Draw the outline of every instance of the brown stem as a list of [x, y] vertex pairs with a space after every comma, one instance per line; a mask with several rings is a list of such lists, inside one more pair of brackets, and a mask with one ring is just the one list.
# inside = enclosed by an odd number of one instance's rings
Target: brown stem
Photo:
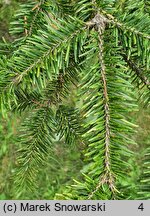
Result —
[[146, 87], [150, 90], [150, 83], [147, 77], [143, 75], [143, 73], [141, 69], [139, 68], [138, 67], [132, 60], [128, 59], [126, 55], [124, 54], [122, 54], [122, 55], [124, 59], [127, 63], [129, 67], [133, 70], [142, 82], [143, 83], [144, 83]]
[[114, 192], [115, 189], [116, 191], [114, 184], [114, 178], [111, 171], [110, 158], [110, 122], [109, 105], [109, 101], [107, 87], [106, 75], [106, 71], [104, 59], [104, 55], [103, 42], [104, 44], [103, 38], [103, 34], [105, 30], [105, 26], [107, 22], [106, 18], [102, 15], [98, 13], [97, 14], [91, 21], [91, 24], [92, 22], [94, 26], [96, 31], [98, 32], [98, 36], [99, 54], [99, 60], [101, 67], [100, 71], [101, 73], [101, 80], [103, 87], [103, 100], [104, 104], [105, 122], [105, 132], [106, 130], [105, 137], [105, 154], [104, 159], [105, 157], [104, 164], [104, 172], [100, 177], [100, 179], [94, 191], [92, 191], [88, 198], [89, 199], [91, 199], [93, 196], [99, 189], [103, 184], [107, 183], [109, 186], [112, 192]]

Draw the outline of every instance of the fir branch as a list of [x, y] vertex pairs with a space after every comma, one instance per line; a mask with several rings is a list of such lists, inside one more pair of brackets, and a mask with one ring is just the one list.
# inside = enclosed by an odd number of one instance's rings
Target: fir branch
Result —
[[[67, 51], [63, 44], [68, 44], [68, 47], [71, 46], [70, 43], [75, 40], [73, 39], [77, 36], [83, 32], [86, 28], [87, 27], [83, 27], [83, 24], [78, 22], [79, 21], [75, 19], [75, 20], [79, 24], [80, 28], [78, 28], [75, 22], [73, 27], [73, 29], [71, 25], [68, 33], [68, 28], [64, 27], [58, 23], [59, 28], [63, 28], [59, 30], [50, 27], [51, 31], [53, 29], [54, 32], [49, 34], [50, 39], [52, 38], [54, 39], [50, 42], [47, 38], [47, 36], [43, 37], [39, 36], [32, 39], [28, 41], [30, 44], [25, 45], [21, 47], [20, 48], [11, 59], [12, 60], [8, 61], [7, 67], [7, 71], [14, 70], [18, 72], [9, 72], [7, 78], [5, 87], [2, 90], [1, 94], [5, 93], [9, 91], [9, 96], [12, 89], [12, 93], [14, 88], [23, 81], [23, 79], [29, 72], [29, 77], [31, 72], [34, 68], [33, 77], [35, 78], [36, 76], [35, 71], [37, 68], [39, 72], [41, 67], [43, 67], [43, 60], [45, 64], [45, 68], [47, 69], [48, 73], [50, 73], [49, 68], [46, 63], [48, 58], [52, 63], [56, 65], [54, 69], [56, 68], [60, 69], [62, 63], [64, 68], [64, 60], [66, 65], [67, 64], [68, 64], [69, 55], [68, 48]], [[60, 61], [55, 61], [55, 58], [57, 58], [57, 50], [59, 50], [59, 54], [61, 58]], [[34, 55], [32, 55], [26, 59], [27, 52], [30, 55], [31, 52], [37, 53]], [[65, 49], [66, 55], [67, 58], [63, 59], [64, 53], [63, 53]], [[48, 33], [43, 33], [42, 31], [42, 34], [48, 35]], [[38, 46], [42, 47], [41, 51]], [[66, 24], [65, 20], [62, 24]], [[72, 21], [70, 19], [70, 21], [68, 24]], [[39, 56], [39, 50], [40, 54]], [[55, 72], [58, 73], [58, 71]], [[55, 36], [57, 35], [58, 37]], [[52, 47], [51, 45], [52, 42]], [[81, 45], [82, 47], [82, 42]], [[19, 55], [20, 57], [17, 56]]]
[[[146, 39], [150, 39], [150, 36], [142, 32], [137, 30], [136, 28], [127, 26], [127, 25], [118, 21], [117, 18], [116, 18], [112, 15], [108, 13], [104, 10], [100, 9], [97, 8], [95, 3], [94, 1], [95, 10], [98, 10], [99, 12], [99, 14], [103, 15], [105, 18], [105, 23], [112, 24], [116, 26], [124, 31], [132, 32], [133, 33], [137, 35], [141, 36]], [[86, 22], [87, 25], [92, 25], [93, 21], [93, 20]]]
[[30, 115], [25, 121], [20, 130], [22, 131], [18, 140], [21, 144], [21, 147], [19, 151], [18, 161], [18, 165], [17, 169], [15, 173], [15, 184], [17, 188], [17, 192], [21, 187], [23, 191], [23, 188], [27, 189], [34, 189], [35, 187], [35, 182], [39, 168], [44, 165], [47, 156], [50, 151], [51, 146], [54, 135], [55, 122], [53, 118], [53, 111], [49, 108], [51, 107], [42, 107], [41, 109], [35, 110], [31, 113], [30, 114]]
[[104, 113], [105, 119], [105, 159], [104, 172], [100, 178], [99, 182], [94, 191], [92, 191], [88, 198], [89, 199], [91, 199], [93, 196], [99, 189], [104, 183], [108, 183], [111, 190], [112, 190], [113, 193], [115, 189], [114, 182], [114, 178], [111, 172], [110, 161], [110, 122], [109, 105], [109, 101], [107, 89], [106, 74], [104, 58], [104, 50], [103, 46], [104, 46], [103, 36], [105, 29], [106, 20], [104, 16], [103, 16], [98, 13], [91, 22], [95, 23], [95, 28], [98, 33], [98, 37], [99, 55], [99, 62], [101, 66], [101, 70], [100, 68], [102, 81], [103, 91], [103, 97], [104, 109], [105, 115]]
[[52, 81], [47, 81], [47, 84], [45, 88], [40, 92], [35, 88], [36, 89], [32, 91], [29, 89], [25, 89], [25, 90], [21, 88], [15, 89], [14, 93], [16, 96], [16, 103], [12, 102], [11, 106], [12, 110], [16, 110], [21, 112], [27, 109], [39, 109], [43, 107], [53, 105], [57, 106], [63, 102], [61, 101], [66, 99], [70, 93], [70, 88], [72, 88], [72, 86], [76, 86], [76, 84], [78, 80], [78, 72], [79, 68], [76, 64], [72, 62], [68, 68], [67, 67], [64, 73], [61, 69], [60, 71], [57, 78]]
[[118, 27], [119, 28], [120, 28], [124, 31], [128, 31], [136, 34], [137, 35], [141, 36], [146, 39], [150, 39], [150, 36], [144, 33], [139, 31], [133, 27], [129, 27], [125, 24], [118, 21], [115, 17], [103, 10], [100, 10], [100, 12], [104, 15], [105, 15], [106, 20], [107, 18], [107, 23], [110, 23]]
[[[71, 32], [71, 33], [68, 37], [68, 34], [64, 39], [63, 37], [63, 41], [61, 38], [61, 41], [57, 43], [52, 47], [51, 47], [47, 50], [45, 51], [47, 52], [42, 53], [42, 56], [38, 56], [40, 57], [36, 59], [29, 67], [25, 68], [25, 70], [23, 70], [21, 74], [19, 74], [14, 78], [13, 83], [16, 84], [20, 83], [24, 76], [29, 72], [35, 67], [40, 64], [40, 63], [54, 52], [62, 46], [62, 44], [66, 43], [72, 39], [84, 30], [86, 28], [82, 28], [77, 30], [73, 32]], [[59, 34], [59, 30], [58, 33], [56, 34]]]
[[124, 59], [127, 63], [130, 68], [135, 72], [137, 76], [148, 89], [150, 90], [150, 82], [146, 76], [145, 77], [143, 73], [144, 73], [130, 58], [129, 60], [125, 54], [122, 54], [124, 58]]
[[35, 9], [35, 13], [32, 19], [32, 21], [30, 25], [29, 31], [27, 32], [27, 36], [31, 36], [33, 27], [36, 19], [38, 15], [39, 11], [40, 13], [41, 7], [44, 3], [46, 1], [44, 0], [40, 0], [40, 2], [33, 7], [32, 10], [33, 12]]
[[56, 118], [58, 130], [58, 134], [60, 141], [63, 137], [64, 138], [64, 142], [69, 145], [81, 144], [82, 143], [83, 145], [83, 140], [81, 134], [82, 136], [83, 130], [83, 129], [81, 125], [81, 120], [79, 110], [72, 107], [67, 108], [69, 107], [62, 105], [60, 105], [58, 109], [56, 114]]

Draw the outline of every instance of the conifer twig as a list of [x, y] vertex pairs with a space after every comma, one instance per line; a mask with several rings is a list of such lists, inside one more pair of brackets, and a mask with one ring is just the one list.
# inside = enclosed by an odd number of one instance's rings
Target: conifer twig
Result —
[[105, 159], [104, 164], [105, 162], [104, 169], [104, 173], [100, 178], [99, 182], [96, 187], [94, 191], [92, 191], [88, 198], [89, 199], [91, 199], [93, 196], [99, 189], [104, 183], [108, 183], [109, 186], [112, 192], [113, 192], [116, 190], [114, 184], [114, 178], [112, 175], [110, 165], [110, 121], [109, 106], [109, 102], [107, 86], [106, 75], [106, 71], [104, 59], [104, 54], [103, 43], [104, 43], [103, 39], [103, 35], [105, 30], [105, 26], [107, 22], [106, 18], [102, 15], [98, 13], [97, 13], [95, 17], [92, 19], [91, 23], [92, 25], [92, 22], [95, 27], [95, 29], [98, 33], [98, 37], [99, 53], [99, 60], [101, 67], [100, 72], [101, 70], [102, 84], [104, 89], [103, 90], [103, 100], [104, 104], [105, 120], [105, 132], [106, 130], [105, 137]]

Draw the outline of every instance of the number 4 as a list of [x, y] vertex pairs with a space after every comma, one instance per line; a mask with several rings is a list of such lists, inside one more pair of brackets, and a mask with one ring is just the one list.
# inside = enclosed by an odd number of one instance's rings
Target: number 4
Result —
[[138, 208], [139, 210], [143, 211], [144, 209], [143, 203], [141, 203]]

